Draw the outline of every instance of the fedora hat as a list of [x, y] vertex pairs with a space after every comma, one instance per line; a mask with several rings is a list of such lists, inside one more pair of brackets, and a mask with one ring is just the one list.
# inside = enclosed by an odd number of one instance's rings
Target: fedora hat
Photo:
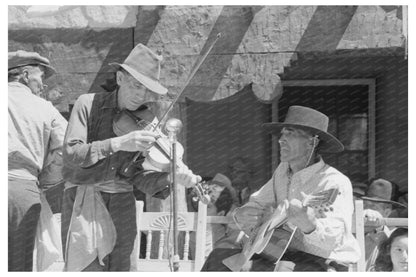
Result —
[[397, 206], [406, 207], [408, 207], [407, 206], [401, 203], [392, 200], [393, 185], [392, 183], [384, 179], [379, 178], [373, 181], [369, 186], [367, 190], [366, 195], [361, 197], [361, 199], [375, 202], [379, 202], [392, 204]]
[[299, 106], [290, 106], [284, 122], [275, 122], [265, 123], [262, 125], [266, 131], [271, 132], [280, 132], [283, 127], [291, 127], [305, 130], [310, 132], [314, 135], [317, 135], [320, 140], [320, 148], [322, 152], [333, 153], [341, 152], [345, 149], [342, 143], [332, 135], [327, 132], [328, 129], [329, 119], [326, 115], [316, 110], [307, 107]]
[[212, 184], [216, 184], [222, 187], [229, 187], [233, 184], [231, 184], [231, 180], [226, 176], [220, 173], [217, 173], [211, 181]]
[[8, 53], [8, 71], [17, 68], [29, 65], [39, 65], [44, 67], [45, 71], [45, 79], [50, 77], [51, 76], [56, 73], [56, 71], [50, 64], [49, 60], [46, 58], [41, 56], [36, 52], [30, 52], [22, 50], [18, 50], [18, 51]]
[[162, 60], [162, 56], [156, 54], [151, 50], [147, 47], [142, 44], [137, 44], [122, 64], [116, 63], [110, 63], [110, 65], [120, 66], [133, 76], [137, 80], [150, 90], [156, 93], [161, 95], [165, 95], [169, 91], [165, 87], [161, 85], [159, 81], [160, 75], [160, 64]]

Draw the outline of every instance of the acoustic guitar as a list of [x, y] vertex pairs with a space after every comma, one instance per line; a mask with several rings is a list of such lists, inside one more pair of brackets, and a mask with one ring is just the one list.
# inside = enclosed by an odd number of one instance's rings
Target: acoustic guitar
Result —
[[[271, 216], [264, 223], [260, 224], [252, 230], [247, 241], [244, 245], [242, 252], [227, 258], [223, 260], [223, 264], [232, 270], [237, 272], [247, 267], [246, 265], [250, 260], [254, 254], [259, 254], [265, 251], [267, 256], [271, 256], [275, 258], [277, 263], [282, 257], [290, 243], [296, 230], [296, 227], [291, 229], [285, 236], [285, 238], [277, 242], [272, 245], [268, 246], [270, 240], [274, 232], [285, 224], [288, 220], [287, 215], [288, 206], [286, 201], [276, 208]], [[333, 204], [339, 192], [337, 188], [322, 191], [309, 195], [305, 195], [302, 204], [305, 207], [310, 207], [315, 209], [322, 208], [328, 208]], [[266, 247], [273, 247], [273, 251], [266, 251]]]

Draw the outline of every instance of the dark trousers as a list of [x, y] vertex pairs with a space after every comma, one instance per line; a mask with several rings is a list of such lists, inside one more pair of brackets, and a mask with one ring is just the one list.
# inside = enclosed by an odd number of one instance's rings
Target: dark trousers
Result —
[[33, 271], [33, 254], [36, 231], [41, 209], [40, 198], [40, 193], [36, 181], [31, 181], [13, 178], [9, 178], [8, 181], [8, 271]]
[[[329, 267], [324, 258], [298, 251], [284, 253], [280, 265], [279, 271], [328, 271]], [[202, 271], [232, 271], [222, 263], [224, 259], [242, 251], [239, 249], [216, 248], [211, 252], [201, 270]], [[252, 265], [250, 271], [273, 271], [275, 267], [274, 262], [261, 255], [256, 254], [252, 258]], [[339, 271], [347, 271], [348, 268], [332, 262], [330, 268]]]
[[[135, 198], [133, 192], [119, 193], [110, 193], [100, 192], [113, 221], [117, 234], [116, 243], [112, 252], [104, 258], [105, 267], [99, 264], [97, 259], [82, 271], [130, 271], [130, 256], [134, 247], [134, 242], [137, 234]], [[65, 255], [66, 243], [77, 187], [73, 187], [65, 190], [63, 199], [61, 221], [61, 230], [63, 250]]]

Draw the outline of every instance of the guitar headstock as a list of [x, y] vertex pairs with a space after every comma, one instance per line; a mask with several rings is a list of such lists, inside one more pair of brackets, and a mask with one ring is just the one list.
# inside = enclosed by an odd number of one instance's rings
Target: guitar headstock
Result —
[[322, 191], [309, 195], [305, 195], [305, 196], [302, 202], [303, 206], [308, 206], [316, 209], [323, 208], [321, 207], [327, 208], [331, 206], [335, 201], [339, 192], [338, 188], [334, 188]]

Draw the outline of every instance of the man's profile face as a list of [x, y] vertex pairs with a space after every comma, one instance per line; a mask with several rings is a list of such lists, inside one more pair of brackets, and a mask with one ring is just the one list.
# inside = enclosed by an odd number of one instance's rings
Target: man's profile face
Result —
[[122, 74], [122, 76], [116, 79], [120, 87], [119, 92], [120, 102], [126, 109], [131, 110], [135, 110], [146, 103], [155, 102], [158, 100], [158, 94], [154, 93], [148, 89], [142, 84], [127, 72], [122, 72], [120, 71], [116, 74]]
[[310, 154], [310, 139], [313, 137], [303, 130], [289, 127], [282, 128], [280, 139], [279, 137], [280, 153], [280, 158], [282, 162], [290, 162], [294, 161], [299, 160]]
[[28, 68], [24, 73], [27, 78], [26, 81], [26, 85], [29, 87], [33, 94], [40, 96], [44, 89], [43, 80], [45, 74], [44, 73], [44, 69], [39, 66], [33, 66], [35, 67]]

